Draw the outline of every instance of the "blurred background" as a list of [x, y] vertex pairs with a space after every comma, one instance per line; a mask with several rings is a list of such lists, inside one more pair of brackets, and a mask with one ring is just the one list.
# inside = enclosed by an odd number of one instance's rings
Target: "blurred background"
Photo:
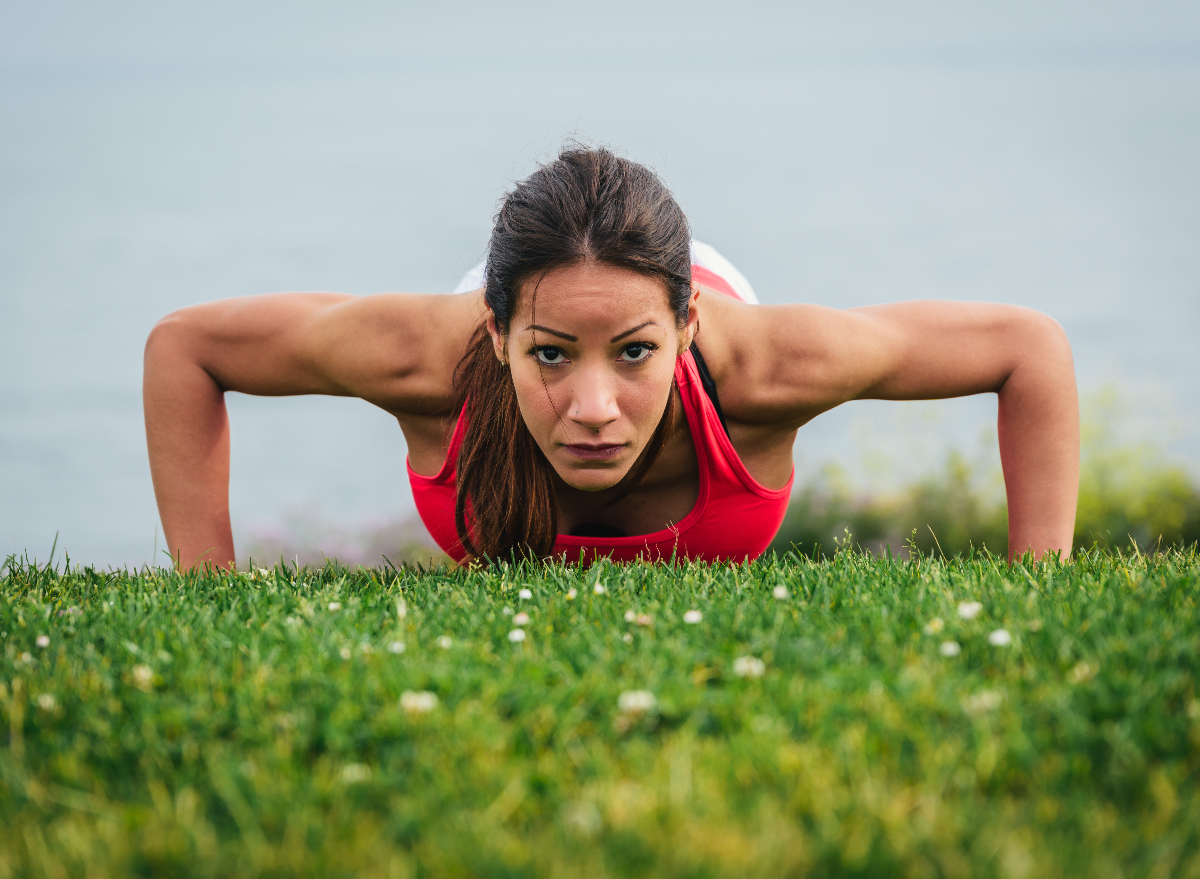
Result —
[[[280, 290], [448, 291], [481, 256], [499, 196], [572, 135], [609, 145], [658, 170], [679, 198], [699, 238], [717, 247], [745, 273], [765, 302], [807, 301], [839, 307], [921, 297], [1019, 302], [1057, 317], [1072, 338], [1088, 427], [1090, 468], [1081, 515], [1088, 529], [1175, 539], [1195, 528], [1200, 449], [1200, 5], [1193, 2], [928, 2], [552, 3], [212, 2], [43, 2], [0, 5], [0, 552], [47, 559], [54, 541], [76, 561], [100, 566], [148, 564], [163, 546], [146, 459], [140, 397], [142, 343], [156, 319], [187, 303]], [[231, 504], [240, 557], [334, 555], [353, 562], [418, 556], [427, 538], [415, 517], [404, 469], [405, 445], [395, 421], [361, 401], [315, 398], [259, 399], [230, 395], [234, 440]], [[875, 544], [954, 527], [994, 548], [1000, 495], [992, 397], [930, 403], [854, 403], [802, 428], [796, 448], [798, 500], [782, 539], [824, 543], [848, 527]]]

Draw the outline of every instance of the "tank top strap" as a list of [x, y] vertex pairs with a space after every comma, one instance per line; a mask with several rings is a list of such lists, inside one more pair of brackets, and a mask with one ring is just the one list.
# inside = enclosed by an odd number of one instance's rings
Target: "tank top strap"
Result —
[[771, 489], [764, 486], [751, 475], [732, 444], [724, 420], [703, 386], [699, 371], [690, 349], [678, 359], [676, 366], [676, 379], [685, 410], [688, 414], [702, 485], [710, 485], [718, 496], [725, 490], [746, 490], [765, 499], [776, 500], [789, 498], [795, 472], [782, 489]]
[[442, 465], [438, 472], [431, 476], [420, 475], [412, 471], [411, 465], [407, 465], [411, 481], [418, 482], [423, 485], [439, 485], [447, 483], [453, 484], [455, 480], [457, 461], [468, 423], [469, 398], [460, 412], [451, 434], [446, 455]]
[[725, 433], [721, 420], [704, 388], [700, 374], [690, 348], [677, 358], [675, 378], [684, 410], [687, 417], [697, 460], [701, 485], [707, 485], [720, 463], [714, 456], [718, 452], [717, 437]]

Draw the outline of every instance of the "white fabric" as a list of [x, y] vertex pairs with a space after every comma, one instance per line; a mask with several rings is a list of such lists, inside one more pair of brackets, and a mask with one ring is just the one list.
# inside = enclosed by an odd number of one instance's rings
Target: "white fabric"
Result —
[[[751, 285], [741, 272], [712, 246], [693, 239], [691, 243], [691, 263], [708, 269], [726, 280], [746, 303], [758, 305], [759, 301]], [[486, 259], [467, 271], [453, 291], [455, 295], [483, 288], [486, 272]]]
[[736, 267], [712, 246], [693, 239], [691, 243], [691, 263], [709, 270], [721, 277], [734, 289], [744, 302], [751, 304], [759, 304], [759, 300], [749, 282]]

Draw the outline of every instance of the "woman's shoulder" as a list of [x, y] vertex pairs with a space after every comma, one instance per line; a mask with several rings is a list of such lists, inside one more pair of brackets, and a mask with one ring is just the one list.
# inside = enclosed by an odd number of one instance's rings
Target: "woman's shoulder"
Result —
[[751, 305], [713, 294], [703, 303], [696, 342], [703, 355], [718, 392], [726, 416], [733, 421], [787, 430], [825, 410], [820, 406], [827, 395], [823, 389], [832, 370], [836, 371], [836, 338], [843, 332], [844, 312], [811, 304]]
[[445, 415], [451, 403], [453, 372], [471, 336], [485, 316], [481, 295], [434, 295], [399, 293], [385, 293], [355, 298], [330, 311], [310, 332], [312, 355], [334, 372], [349, 394], [362, 398], [401, 418]]

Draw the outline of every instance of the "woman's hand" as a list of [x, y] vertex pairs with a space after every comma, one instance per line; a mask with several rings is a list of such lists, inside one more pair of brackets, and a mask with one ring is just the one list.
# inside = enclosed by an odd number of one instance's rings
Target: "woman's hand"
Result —
[[732, 397], [743, 401], [740, 417], [760, 423], [772, 422], [794, 429], [827, 409], [853, 399], [917, 400], [946, 398], [990, 392], [999, 396], [998, 434], [1008, 502], [1010, 558], [1031, 550], [1038, 558], [1047, 551], [1071, 552], [1079, 476], [1079, 418], [1076, 386], [1070, 346], [1062, 328], [1050, 317], [1026, 308], [996, 304], [920, 301], [839, 311], [812, 305], [741, 308], [737, 367], [728, 377]]
[[450, 375], [467, 331], [458, 328], [479, 319], [477, 298], [386, 294], [362, 298], [330, 293], [293, 293], [224, 300], [183, 309], [161, 320], [151, 332], [145, 350], [143, 398], [152, 479], [169, 550], [181, 570], [206, 565], [232, 569], [235, 559], [228, 505], [230, 431], [224, 400], [225, 390], [270, 396], [314, 394], [361, 397], [395, 414], [407, 430], [410, 423], [417, 430], [448, 403]]

